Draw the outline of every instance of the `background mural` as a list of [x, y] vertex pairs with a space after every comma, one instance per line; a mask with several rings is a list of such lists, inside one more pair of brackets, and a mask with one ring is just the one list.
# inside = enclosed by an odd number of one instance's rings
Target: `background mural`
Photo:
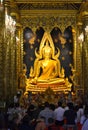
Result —
[[42, 27], [39, 27], [36, 31], [34, 35], [33, 31], [29, 28], [28, 27], [24, 29], [24, 34], [23, 32], [24, 37], [23, 35], [24, 41], [24, 45], [23, 43], [24, 47], [23, 45], [24, 55], [24, 61], [23, 59], [24, 64], [26, 64], [27, 69], [26, 76], [27, 74], [27, 79], [30, 75], [30, 70], [31, 66], [33, 66], [35, 59], [35, 48], [37, 48], [37, 52], [38, 51], [40, 43], [44, 33], [44, 31]]
[[71, 66], [73, 63], [73, 42], [72, 31], [72, 27], [70, 26], [66, 28], [63, 34], [60, 29], [56, 27], [51, 31], [51, 36], [52, 36], [56, 51], [57, 51], [57, 48], [61, 49], [60, 50], [60, 55], [59, 60], [60, 58], [61, 65], [65, 70], [65, 76], [68, 77], [71, 75]]
[[[61, 65], [65, 70], [65, 76], [69, 78], [72, 75], [71, 70], [71, 65], [73, 65], [73, 42], [72, 31], [72, 27], [71, 26], [67, 27], [64, 31], [64, 33], [60, 32], [62, 31], [57, 27], [53, 28], [52, 32], [51, 30], [51, 34], [55, 47], [55, 51], [57, 54], [57, 48], [61, 49], [60, 50], [60, 55], [59, 60], [60, 58]], [[38, 51], [40, 43], [44, 33], [44, 29], [41, 27], [39, 27], [36, 31], [34, 35], [33, 31], [29, 28], [28, 27], [24, 29], [23, 37], [24, 39], [24, 64], [26, 64], [27, 68], [27, 77], [29, 77], [30, 71], [31, 66], [33, 66], [35, 58], [35, 48], [37, 48], [37, 52]]]

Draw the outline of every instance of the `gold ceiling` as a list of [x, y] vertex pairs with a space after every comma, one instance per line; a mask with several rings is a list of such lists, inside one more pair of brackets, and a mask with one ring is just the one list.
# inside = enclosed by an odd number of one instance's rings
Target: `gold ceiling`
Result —
[[19, 13], [21, 17], [25, 17], [23, 16], [27, 17], [32, 16], [40, 15], [43, 14], [41, 15], [47, 14], [48, 11], [48, 14], [52, 15], [53, 14], [61, 14], [65, 15], [66, 14], [70, 14], [72, 15], [77, 14], [80, 9], [81, 5], [85, 0], [6, 0], [6, 1], [10, 1], [10, 4], [14, 2], [12, 1], [14, 1], [17, 6], [16, 12], [18, 10]]
[[83, 1], [84, 0], [15, 0], [16, 3], [20, 11], [21, 10], [39, 10], [37, 9], [42, 10], [48, 10], [46, 9], [50, 10], [48, 9], [52, 10], [50, 9], [56, 10], [54, 9], [59, 10], [79, 10], [80, 6]]

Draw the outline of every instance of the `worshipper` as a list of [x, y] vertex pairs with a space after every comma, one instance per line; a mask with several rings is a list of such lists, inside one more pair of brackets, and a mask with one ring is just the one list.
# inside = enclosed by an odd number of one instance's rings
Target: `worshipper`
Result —
[[4, 114], [0, 109], [0, 130], [3, 130], [5, 127], [5, 118]]
[[78, 108], [79, 106], [77, 113], [77, 123], [79, 123], [81, 119], [81, 118], [84, 114], [83, 104], [79, 104]]
[[82, 127], [82, 130], [88, 130], [88, 118], [87, 118]]
[[8, 129], [13, 130], [19, 130], [18, 127], [20, 123], [20, 118], [18, 113], [14, 113], [14, 114], [8, 122]]
[[58, 103], [58, 107], [54, 110], [54, 114], [55, 124], [60, 126], [64, 125], [64, 120], [63, 116], [65, 111], [63, 107], [62, 106], [62, 102], [59, 101]]
[[58, 127], [55, 123], [54, 119], [53, 118], [49, 118], [48, 121], [49, 124], [48, 125], [45, 130], [60, 130], [64, 130], [63, 127], [60, 129], [60, 127]]
[[84, 109], [84, 113], [80, 120], [80, 124], [83, 125], [87, 118], [88, 108], [87, 104]]
[[37, 115], [35, 106], [32, 104], [28, 107], [27, 112], [29, 116], [30, 116], [31, 120], [36, 120], [37, 119]]
[[19, 104], [20, 103], [16, 103], [14, 106], [13, 102], [9, 107], [7, 113], [8, 117], [8, 121], [11, 122], [13, 121], [14, 116], [18, 115], [19, 121], [22, 119], [24, 114], [23, 115], [23, 111]]
[[45, 121], [45, 117], [39, 117], [41, 118], [37, 119], [36, 123], [35, 130], [45, 130], [46, 126]]
[[75, 121], [77, 116], [76, 112], [74, 111], [74, 107], [72, 102], [71, 101], [68, 105], [69, 109], [64, 112], [64, 117], [66, 120], [65, 124], [66, 122], [65, 126], [66, 128], [70, 128], [71, 127], [75, 130], [76, 130], [76, 125]]
[[46, 107], [44, 109], [40, 111], [38, 118], [39, 116], [39, 118], [43, 116], [44, 118], [45, 116], [45, 122], [48, 127], [48, 120], [51, 116], [52, 119], [54, 115], [53, 109], [52, 111], [49, 107], [49, 103], [47, 102], [45, 102], [44, 106]]
[[19, 124], [19, 129], [17, 130], [34, 130], [35, 129], [33, 125], [31, 123], [31, 119], [29, 115], [28, 114], [24, 116], [20, 125]]
[[88, 106], [86, 105], [84, 110], [84, 114], [81, 119], [82, 129], [83, 130], [88, 130]]

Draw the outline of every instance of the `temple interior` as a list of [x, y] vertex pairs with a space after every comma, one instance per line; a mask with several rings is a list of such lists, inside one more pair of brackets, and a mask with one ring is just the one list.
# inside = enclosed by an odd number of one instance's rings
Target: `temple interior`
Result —
[[[58, 125], [59, 130], [88, 130], [88, 0], [0, 0], [0, 130], [56, 130]], [[41, 117], [42, 118], [43, 124], [41, 129], [37, 128], [31, 129], [32, 127], [37, 127], [37, 124]], [[54, 123], [56, 129], [47, 129], [49, 123]], [[65, 109], [70, 111], [70, 108], [74, 115], [70, 115], [67, 113], [65, 113]], [[42, 110], [47, 107], [48, 110], [48, 114], [40, 112]], [[78, 119], [79, 111], [80, 107], [82, 109], [80, 119]], [[87, 118], [85, 123], [81, 122], [81, 117]], [[60, 111], [58, 115], [57, 108], [59, 112], [59, 106], [61, 109], [62, 114], [59, 119]], [[50, 113], [55, 115], [49, 120]], [[26, 124], [23, 129], [23, 125], [30, 121], [30, 125]], [[86, 129], [84, 129], [84, 124], [87, 124]], [[48, 119], [44, 116], [48, 116]], [[52, 113], [50, 112], [52, 108]], [[33, 123], [35, 124], [36, 121], [36, 126]], [[28, 129], [26, 128], [28, 125]]]
[[0, 107], [3, 109], [6, 103], [11, 103], [13, 99], [17, 94], [26, 98], [30, 95], [33, 96], [40, 94], [43, 94], [40, 99], [41, 100], [48, 101], [52, 102], [57, 96], [57, 94], [60, 99], [64, 93], [67, 98], [69, 94], [74, 98], [86, 99], [88, 102], [88, 1], [86, 0], [0, 0]]

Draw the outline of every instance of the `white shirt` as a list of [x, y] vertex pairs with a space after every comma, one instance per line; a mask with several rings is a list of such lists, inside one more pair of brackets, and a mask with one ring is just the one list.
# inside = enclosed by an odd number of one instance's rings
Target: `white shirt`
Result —
[[80, 108], [77, 112], [77, 122], [80, 122], [81, 117], [84, 115], [84, 111], [83, 108]]
[[55, 120], [61, 121], [65, 118], [63, 116], [65, 111], [64, 108], [60, 107], [59, 107], [55, 109], [54, 112], [54, 116]]
[[39, 118], [43, 116], [44, 118], [45, 116], [45, 122], [47, 126], [48, 124], [48, 120], [49, 118], [53, 118], [54, 114], [54, 113], [51, 109], [50, 110], [47, 106], [44, 110], [40, 111], [39, 116]]

